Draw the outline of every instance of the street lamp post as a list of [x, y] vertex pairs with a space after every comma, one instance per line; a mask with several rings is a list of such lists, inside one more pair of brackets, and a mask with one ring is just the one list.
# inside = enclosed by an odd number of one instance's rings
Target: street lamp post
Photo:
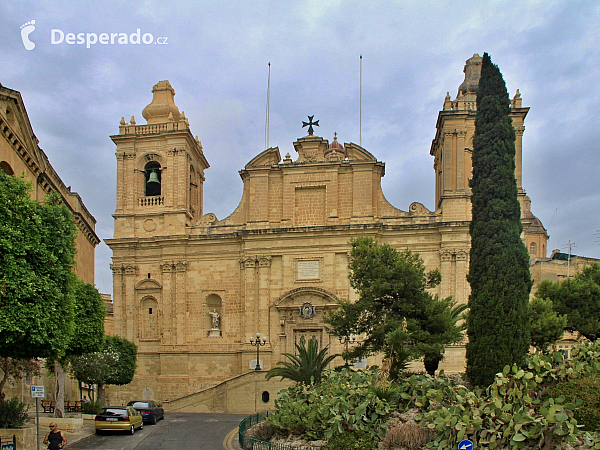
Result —
[[338, 336], [339, 342], [344, 345], [345, 343], [345, 349], [346, 349], [345, 353], [346, 357], [344, 357], [346, 367], [349, 367], [348, 360], [346, 359], [348, 352], [349, 344], [353, 344], [356, 343], [357, 339], [356, 333], [351, 335], [342, 336]]
[[260, 333], [256, 333], [256, 338], [252, 337], [250, 337], [250, 343], [252, 346], [256, 346], [257, 350], [256, 366], [255, 369], [257, 371], [261, 370], [260, 364], [259, 355], [260, 346], [262, 346], [266, 345], [267, 339], [267, 338], [263, 336], [262, 339]]

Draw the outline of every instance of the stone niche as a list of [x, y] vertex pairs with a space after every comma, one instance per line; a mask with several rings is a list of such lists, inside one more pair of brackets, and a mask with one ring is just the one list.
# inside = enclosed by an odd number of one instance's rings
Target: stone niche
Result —
[[216, 293], [211, 293], [206, 297], [205, 304], [206, 317], [208, 332], [207, 336], [210, 338], [218, 338], [222, 337], [223, 316], [222, 315], [222, 297]]

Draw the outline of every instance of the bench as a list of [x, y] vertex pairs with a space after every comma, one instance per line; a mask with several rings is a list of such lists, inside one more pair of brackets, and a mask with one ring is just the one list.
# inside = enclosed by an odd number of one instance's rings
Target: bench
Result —
[[41, 400], [41, 403], [43, 410], [44, 413], [53, 413], [54, 411], [54, 401], [48, 400]]

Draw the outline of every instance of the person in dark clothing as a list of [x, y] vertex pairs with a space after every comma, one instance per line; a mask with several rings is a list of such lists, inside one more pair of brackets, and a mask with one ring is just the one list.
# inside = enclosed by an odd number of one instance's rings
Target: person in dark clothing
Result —
[[51, 422], [49, 426], [50, 428], [50, 432], [46, 434], [43, 443], [48, 445], [48, 450], [56, 450], [61, 449], [66, 446], [67, 442], [66, 436], [65, 436], [64, 432], [58, 430], [58, 426], [55, 422]]

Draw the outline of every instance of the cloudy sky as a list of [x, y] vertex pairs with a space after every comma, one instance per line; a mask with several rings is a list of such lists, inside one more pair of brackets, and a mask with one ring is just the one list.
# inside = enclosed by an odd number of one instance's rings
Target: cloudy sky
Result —
[[[386, 198], [403, 211], [415, 200], [434, 210], [434, 175], [429, 151], [437, 117], [447, 91], [455, 99], [465, 61], [475, 53], [488, 52], [502, 71], [511, 97], [520, 88], [524, 105], [531, 108], [525, 123], [523, 162], [523, 186], [532, 200], [532, 211], [542, 220], [550, 235], [549, 248], [565, 249], [569, 240], [576, 243], [572, 253], [600, 258], [599, 108], [600, 104], [600, 3], [593, 1], [389, 1], [163, 1], [1, 1], [0, 5], [0, 84], [21, 92], [35, 132], [43, 149], [67, 186], [78, 192], [97, 221], [96, 231], [101, 239], [112, 238], [116, 171], [115, 147], [109, 136], [117, 133], [121, 116], [144, 124], [141, 111], [151, 101], [153, 84], [167, 78], [176, 90], [176, 104], [188, 116], [193, 133], [199, 136], [211, 167], [206, 172], [204, 213], [214, 212], [220, 220], [232, 213], [241, 198], [242, 184], [237, 171], [265, 148], [265, 119], [268, 63], [271, 62], [271, 95], [270, 146], [278, 146], [282, 155], [294, 153], [292, 141], [307, 134], [300, 126], [309, 114], [322, 125], [314, 133], [331, 140], [336, 131], [341, 142], [359, 142], [359, 56], [363, 54], [362, 145], [387, 165], [382, 184]], [[150, 44], [58, 43], [61, 33], [136, 33], [138, 29]], [[103, 242], [96, 249], [96, 283], [102, 292], [111, 293], [110, 249]], [[28, 51], [22, 40], [22, 26], [36, 20], [28, 39], [36, 46]]]

